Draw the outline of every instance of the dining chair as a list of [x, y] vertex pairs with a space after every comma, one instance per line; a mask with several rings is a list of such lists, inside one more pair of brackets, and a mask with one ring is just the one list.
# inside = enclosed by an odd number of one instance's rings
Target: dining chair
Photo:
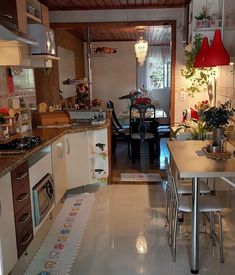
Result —
[[[176, 262], [176, 238], [177, 234], [178, 216], [178, 212], [191, 213], [192, 211], [192, 196], [179, 196], [176, 182], [170, 171], [169, 173], [169, 183], [171, 192], [171, 196], [172, 201], [171, 202], [172, 206], [169, 223], [169, 231], [170, 245], [172, 245], [172, 260]], [[223, 208], [220, 201], [216, 197], [212, 196], [200, 196], [199, 212], [203, 214], [209, 213], [210, 219], [211, 237], [214, 245], [215, 236], [214, 213], [218, 213], [219, 229], [219, 234], [220, 258], [220, 262], [222, 263], [224, 262], [223, 241], [222, 220], [221, 213]]]
[[[172, 174], [170, 166], [168, 160], [168, 159], [166, 156], [164, 163], [165, 161], [165, 168], [167, 181], [166, 190], [166, 199], [165, 218], [165, 226], [167, 226], [167, 224], [169, 221], [169, 211], [170, 191], [168, 182], [170, 181], [170, 177], [172, 177]], [[191, 180], [184, 181], [186, 180], [177, 179], [179, 180], [176, 180], [178, 194], [181, 196], [182, 195], [192, 195], [192, 180], [190, 181]], [[200, 195], [207, 195], [211, 194], [211, 191], [208, 185], [208, 181], [206, 182], [202, 181], [200, 184]]]
[[107, 103], [107, 108], [113, 109], [112, 110], [112, 151], [114, 154], [116, 150], [117, 140], [125, 140], [128, 144], [128, 155], [130, 155], [129, 150], [130, 152], [129, 145], [129, 127], [126, 127], [122, 126], [122, 125], [118, 119], [114, 108], [114, 104], [113, 101], [109, 100]]
[[[150, 104], [146, 105], [134, 105], [136, 104], [130, 106], [129, 116], [130, 126], [130, 134], [129, 139], [130, 147], [132, 162], [134, 162], [136, 158], [140, 158], [141, 161], [145, 161], [149, 158], [152, 163], [156, 155], [155, 148], [157, 137], [157, 129], [158, 123], [156, 120], [155, 110], [155, 106]], [[145, 115], [151, 111], [151, 118]]]

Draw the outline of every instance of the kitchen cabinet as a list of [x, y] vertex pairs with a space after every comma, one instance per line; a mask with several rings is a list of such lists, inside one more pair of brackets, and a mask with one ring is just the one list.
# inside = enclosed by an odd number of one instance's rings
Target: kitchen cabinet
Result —
[[195, 35], [200, 34], [203, 36], [201, 37], [207, 36], [210, 43], [213, 39], [215, 29], [220, 29], [223, 34], [223, 31], [224, 11], [223, 13], [224, 0], [192, 0], [188, 7], [188, 23], [186, 23], [186, 28], [188, 28], [188, 44], [193, 44]]
[[235, 11], [235, 1], [233, 0], [228, 0], [224, 1], [224, 25], [223, 23], [224, 29], [223, 36], [224, 40], [224, 44], [229, 53], [231, 59], [232, 56], [234, 60], [235, 56], [235, 45], [234, 41], [235, 31], [235, 21], [234, 17]]
[[12, 171], [11, 174], [12, 191], [13, 197], [14, 213], [15, 219], [16, 237], [17, 249], [18, 259], [22, 255], [32, 241], [33, 237], [32, 215], [31, 206], [30, 189], [29, 180], [28, 163], [24, 162]]
[[88, 145], [88, 141], [87, 132], [82, 132], [78, 133], [74, 133], [68, 134], [65, 136], [66, 150], [66, 157], [67, 175], [68, 189], [70, 189], [74, 188], [88, 184], [89, 180], [89, 166]]
[[52, 167], [54, 180], [55, 194], [55, 203], [57, 204], [63, 196], [67, 190], [67, 179], [66, 162], [65, 141], [65, 140], [64, 136], [52, 143]]
[[18, 21], [17, 14], [17, 5], [16, 0], [10, 0], [6, 1], [0, 1], [0, 16], [8, 20], [8, 21], [17, 25]]
[[107, 182], [107, 181], [109, 174], [108, 148], [108, 132], [107, 128], [104, 129], [88, 131], [88, 143], [89, 165], [89, 183], [103, 182]]
[[17, 248], [16, 243], [15, 222], [14, 218], [13, 199], [12, 192], [11, 179], [10, 172], [0, 179], [0, 186], [1, 190], [0, 195], [0, 247], [1, 251], [0, 255], [2, 255], [2, 260], [0, 257], [0, 274], [8, 274], [11, 270], [17, 261]]

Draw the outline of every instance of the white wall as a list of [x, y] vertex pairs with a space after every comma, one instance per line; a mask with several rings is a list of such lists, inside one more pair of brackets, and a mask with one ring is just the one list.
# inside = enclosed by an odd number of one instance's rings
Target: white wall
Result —
[[155, 103], [159, 102], [159, 107], [163, 108], [167, 115], [168, 116], [169, 116], [170, 102], [170, 90], [169, 88], [166, 88], [162, 89], [155, 89], [149, 92], [149, 95], [153, 103], [153, 104], [157, 106], [157, 104]]
[[63, 93], [62, 94], [63, 98], [67, 98], [76, 95], [76, 86], [74, 85], [65, 85], [61, 83], [69, 78], [70, 79], [74, 79], [75, 77], [75, 52], [72, 51], [64, 48], [58, 47], [58, 55], [60, 59], [58, 62], [59, 68], [59, 81], [60, 89]]
[[109, 100], [113, 101], [115, 105], [115, 109], [117, 113], [124, 110], [127, 110], [128, 104], [128, 100], [121, 100], [117, 98], [123, 95], [129, 94], [131, 90], [135, 89], [136, 83], [136, 61], [134, 49], [134, 42], [97, 42], [92, 44], [92, 48], [103, 47], [108, 47], [117, 49], [117, 53], [113, 54], [109, 54], [91, 57], [91, 61], [93, 90], [93, 98], [99, 98], [106, 102]]

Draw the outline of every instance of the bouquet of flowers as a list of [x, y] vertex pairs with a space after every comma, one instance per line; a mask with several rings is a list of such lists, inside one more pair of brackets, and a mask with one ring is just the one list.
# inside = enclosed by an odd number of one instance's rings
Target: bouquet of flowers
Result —
[[78, 109], [89, 109], [93, 107], [101, 106], [102, 102], [100, 99], [96, 99], [90, 100], [88, 95], [88, 91], [89, 89], [87, 85], [82, 83], [81, 83], [77, 85], [79, 86], [78, 87], [76, 91], [77, 96], [76, 101], [76, 105], [74, 106]]
[[134, 104], [139, 105], [146, 105], [151, 104], [151, 99], [147, 97], [141, 97], [137, 98], [134, 102]]

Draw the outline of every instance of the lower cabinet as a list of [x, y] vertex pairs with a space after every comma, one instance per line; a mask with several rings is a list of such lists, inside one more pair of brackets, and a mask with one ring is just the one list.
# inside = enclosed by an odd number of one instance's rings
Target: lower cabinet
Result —
[[88, 131], [88, 138], [89, 166], [89, 183], [103, 182], [106, 183], [109, 175], [108, 149], [108, 131], [106, 127], [105, 129], [95, 130]]
[[108, 177], [109, 172], [108, 165], [108, 140], [107, 129], [102, 129], [98, 130], [91, 130], [83, 132], [73, 133], [65, 135], [66, 153], [66, 159], [67, 175], [68, 189], [76, 188], [77, 187], [98, 182], [106, 182]]
[[83, 186], [89, 183], [89, 165], [88, 147], [88, 143], [87, 132], [80, 132], [78, 133], [74, 133], [68, 134], [65, 136], [66, 150], [66, 157], [67, 175], [68, 189], [77, 188], [75, 187]]
[[108, 130], [106, 127], [105, 129], [93, 130], [71, 133], [67, 134], [63, 137], [59, 139], [52, 144], [52, 157], [53, 171], [55, 186], [55, 204], [59, 201], [66, 191], [66, 190], [99, 182], [107, 182], [109, 174], [108, 147]]
[[11, 172], [11, 179], [13, 198], [15, 221], [16, 237], [17, 247], [18, 259], [22, 255], [32, 241], [33, 237], [32, 215], [31, 206], [30, 189], [29, 178], [28, 163], [24, 162], [16, 168]]
[[52, 143], [52, 167], [54, 180], [55, 194], [55, 203], [58, 203], [63, 196], [67, 190], [68, 186], [67, 185], [67, 181], [66, 160], [66, 155], [65, 140], [64, 136]]
[[15, 224], [13, 204], [12, 188], [11, 183], [11, 177], [9, 173], [1, 178], [0, 179], [0, 186], [1, 190], [0, 195], [0, 250], [1, 248], [0, 255], [0, 274], [8, 274], [13, 267], [17, 261], [17, 252], [16, 239]]

